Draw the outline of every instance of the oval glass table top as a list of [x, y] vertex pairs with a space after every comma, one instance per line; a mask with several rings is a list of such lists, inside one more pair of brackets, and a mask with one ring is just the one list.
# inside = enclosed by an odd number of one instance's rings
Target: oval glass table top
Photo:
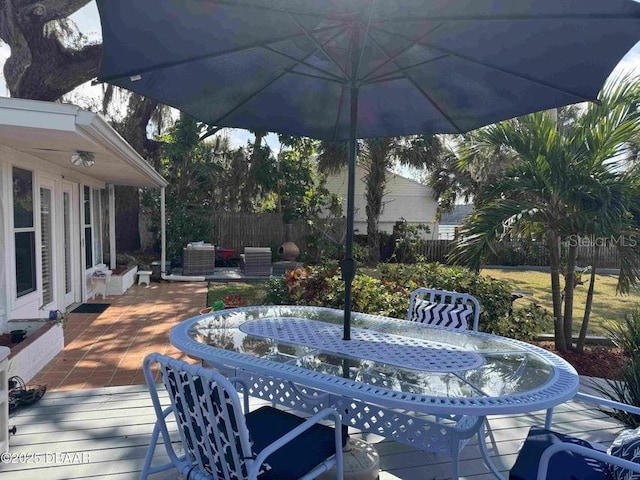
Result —
[[296, 306], [261, 306], [224, 310], [192, 318], [174, 327], [171, 333], [172, 344], [184, 352], [211, 362], [254, 371], [318, 388], [328, 385], [335, 393], [359, 395], [367, 401], [384, 396], [384, 404], [430, 412], [487, 414], [532, 411], [551, 407], [572, 398], [578, 387], [578, 377], [573, 367], [561, 358], [539, 347], [507, 338], [471, 331], [451, 331], [404, 320], [358, 313], [352, 313], [352, 340], [342, 340], [343, 311], [328, 308]]

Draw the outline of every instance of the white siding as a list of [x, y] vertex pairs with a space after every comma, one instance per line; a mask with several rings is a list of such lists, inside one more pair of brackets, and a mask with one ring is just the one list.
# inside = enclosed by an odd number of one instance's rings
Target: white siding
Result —
[[[0, 264], [3, 270], [0, 279], [0, 333], [7, 329], [7, 320], [47, 318], [49, 309], [64, 310], [64, 269], [61, 263], [64, 258], [63, 222], [57, 220], [62, 219], [62, 193], [61, 188], [63, 179], [78, 177], [74, 172], [46, 162], [40, 159], [7, 147], [0, 144], [0, 203], [2, 210], [0, 217], [0, 239], [4, 240], [4, 246], [0, 250]], [[34, 216], [36, 236], [36, 291], [16, 299], [15, 272], [15, 248], [13, 238], [13, 202], [11, 198], [12, 166], [32, 171], [34, 184]], [[56, 219], [52, 234], [54, 238], [55, 251], [53, 257], [54, 286], [53, 301], [43, 309], [42, 284], [40, 261], [40, 209], [39, 192], [40, 186], [45, 184], [53, 189], [53, 207]], [[105, 186], [102, 182], [81, 174], [81, 179], [88, 184], [98, 188]], [[93, 295], [92, 291], [85, 291], [83, 299], [80, 295], [80, 277], [76, 280], [77, 302]], [[81, 267], [76, 264], [73, 269], [79, 275]], [[79, 224], [77, 223], [71, 228], [79, 232]], [[73, 207], [77, 213], [80, 206], [76, 203]], [[74, 184], [77, 190], [79, 184]], [[76, 258], [83, 258], [78, 254]]]
[[[403, 217], [409, 224], [416, 224], [429, 225], [431, 232], [428, 238], [437, 238], [437, 224], [435, 220], [437, 208], [437, 201], [433, 199], [432, 189], [418, 182], [388, 171], [387, 176], [387, 183], [383, 200], [383, 208], [379, 223], [379, 229], [388, 233], [392, 232], [394, 224]], [[365, 185], [363, 179], [366, 172], [359, 166], [356, 171], [355, 222], [356, 234], [366, 234], [366, 214]], [[343, 169], [339, 174], [328, 176], [326, 186], [329, 191], [340, 196], [343, 200], [343, 212], [346, 207], [347, 185], [347, 170]]]

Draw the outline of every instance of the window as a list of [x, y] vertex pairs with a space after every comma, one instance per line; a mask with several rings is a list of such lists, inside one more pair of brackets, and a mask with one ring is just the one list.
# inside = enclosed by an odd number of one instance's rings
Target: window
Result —
[[33, 189], [33, 172], [15, 167], [13, 167], [13, 210], [15, 254], [17, 297], [19, 298], [36, 290], [35, 245], [35, 235]]
[[94, 251], [95, 263], [99, 264], [103, 263], [102, 240], [102, 230], [101, 207], [101, 198], [99, 190], [94, 189], [92, 190], [93, 202], [93, 214], [94, 236], [93, 243], [94, 241]]
[[65, 294], [68, 294], [72, 292], [72, 278], [71, 253], [72, 249], [71, 242], [71, 193], [66, 191], [63, 194], [63, 212], [64, 234], [64, 252], [65, 250], [64, 259], [65, 285]]
[[93, 239], [91, 219], [91, 190], [89, 186], [84, 186], [83, 205], [84, 203], [84, 220], [85, 242], [85, 254], [86, 268], [90, 268], [94, 265], [93, 260]]
[[101, 206], [100, 191], [89, 187], [85, 185], [83, 194], [84, 216], [85, 252], [86, 268], [90, 268], [103, 262], [102, 243], [101, 212]]
[[53, 252], [52, 225], [52, 192], [50, 188], [41, 187], [40, 189], [41, 243], [42, 282], [42, 289], [43, 305], [47, 305], [53, 301], [53, 262], [52, 258]]

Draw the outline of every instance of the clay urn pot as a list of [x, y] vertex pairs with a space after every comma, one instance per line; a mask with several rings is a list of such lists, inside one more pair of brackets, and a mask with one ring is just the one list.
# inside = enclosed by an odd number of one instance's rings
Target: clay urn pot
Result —
[[290, 240], [291, 236], [291, 232], [292, 224], [285, 224], [285, 241], [279, 248], [278, 253], [283, 260], [288, 261], [293, 261], [297, 258], [300, 253], [300, 249], [298, 247], [294, 242]]
[[298, 246], [293, 242], [284, 242], [279, 248], [278, 252], [281, 258], [286, 261], [294, 261], [300, 253]]

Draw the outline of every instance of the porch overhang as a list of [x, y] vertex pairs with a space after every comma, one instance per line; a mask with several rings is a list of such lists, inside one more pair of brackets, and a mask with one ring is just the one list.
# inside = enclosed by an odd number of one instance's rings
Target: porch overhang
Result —
[[[72, 170], [80, 176], [89, 176], [106, 184], [161, 188], [166, 186], [167, 182], [113, 129], [101, 115], [84, 110], [74, 105], [12, 98], [0, 97], [0, 144], [59, 166], [67, 171]], [[72, 165], [71, 158], [78, 150], [94, 153], [95, 163], [89, 167]]]

